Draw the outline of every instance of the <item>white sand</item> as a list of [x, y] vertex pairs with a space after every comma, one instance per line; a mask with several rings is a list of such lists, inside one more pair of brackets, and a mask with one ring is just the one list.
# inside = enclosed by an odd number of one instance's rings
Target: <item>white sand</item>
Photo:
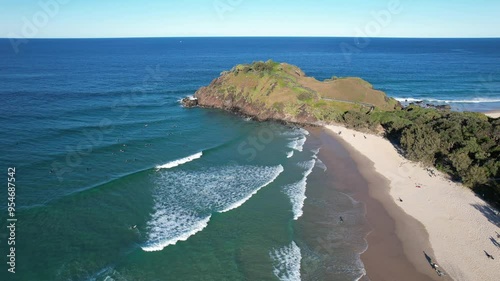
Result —
[[500, 118], [500, 111], [495, 111], [486, 113], [484, 114], [492, 118]]
[[[326, 126], [335, 133], [342, 132], [340, 137], [373, 162], [376, 171], [388, 179], [391, 183], [390, 195], [397, 201], [400, 197], [404, 202], [398, 204], [405, 212], [422, 223], [429, 234], [430, 243], [436, 256], [437, 264], [455, 280], [479, 281], [500, 280], [500, 248], [496, 247], [490, 240], [490, 236], [500, 243], [495, 232], [500, 233], [500, 229], [475, 207], [483, 208], [490, 212], [490, 218], [500, 225], [500, 215], [494, 215], [491, 208], [471, 191], [462, 185], [450, 182], [446, 177], [434, 169], [436, 176], [431, 176], [426, 169], [415, 163], [409, 161], [399, 155], [391, 143], [382, 137], [361, 133], [338, 126]], [[495, 260], [488, 259], [483, 250], [494, 256]]]

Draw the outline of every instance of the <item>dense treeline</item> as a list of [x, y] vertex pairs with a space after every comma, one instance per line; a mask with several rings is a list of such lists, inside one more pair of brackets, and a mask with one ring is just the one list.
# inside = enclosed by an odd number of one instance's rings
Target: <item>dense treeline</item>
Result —
[[500, 119], [493, 119], [479, 113], [443, 111], [419, 107], [415, 105], [398, 111], [388, 112], [375, 112], [371, 114], [365, 114], [358, 112], [348, 112], [343, 115], [343, 120], [348, 126], [359, 129], [367, 128], [375, 130], [381, 126], [385, 129], [386, 137], [401, 148], [407, 158], [433, 166], [450, 175], [454, 180], [459, 181], [472, 188], [479, 194], [500, 207]]

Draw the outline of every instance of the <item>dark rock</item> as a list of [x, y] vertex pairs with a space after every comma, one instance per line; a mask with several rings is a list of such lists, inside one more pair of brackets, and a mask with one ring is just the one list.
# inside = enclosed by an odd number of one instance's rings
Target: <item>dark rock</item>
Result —
[[437, 109], [440, 110], [451, 110], [451, 106], [449, 105], [438, 105], [434, 107]]
[[191, 97], [187, 97], [181, 100], [181, 104], [185, 107], [190, 108], [199, 106], [198, 105], [198, 99], [196, 98]]

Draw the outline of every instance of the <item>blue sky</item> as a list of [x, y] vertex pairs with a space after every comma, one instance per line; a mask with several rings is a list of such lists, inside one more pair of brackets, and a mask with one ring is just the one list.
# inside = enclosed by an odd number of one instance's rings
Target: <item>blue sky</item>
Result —
[[386, 37], [500, 37], [500, 0], [494, 0], [341, 0], [186, 0], [182, 1], [154, 0], [147, 1], [113, 0], [0, 0], [0, 37], [37, 37], [41, 38], [68, 37], [158, 37], [181, 36], [357, 36]]

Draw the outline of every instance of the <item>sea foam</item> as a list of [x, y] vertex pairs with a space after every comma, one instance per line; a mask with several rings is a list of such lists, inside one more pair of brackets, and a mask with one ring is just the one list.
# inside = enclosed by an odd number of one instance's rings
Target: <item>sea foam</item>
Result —
[[302, 257], [300, 249], [294, 241], [290, 245], [280, 248], [271, 250], [269, 255], [273, 261], [273, 272], [278, 279], [282, 281], [300, 281], [301, 279], [300, 268], [301, 270], [301, 263]]
[[447, 103], [496, 103], [500, 102], [500, 99], [496, 98], [476, 98], [472, 99], [452, 100], [448, 100], [429, 98], [404, 98], [396, 97], [395, 99], [401, 102], [426, 102]]
[[169, 162], [163, 165], [160, 165], [156, 167], [157, 170], [173, 168], [192, 161], [198, 159], [202, 157], [203, 153], [204, 152], [200, 152], [190, 156], [180, 159]]
[[318, 158], [317, 158], [316, 162], [316, 166], [320, 168], [321, 169], [326, 172], [327, 170], [327, 168], [325, 164]]
[[236, 209], [246, 202], [261, 189], [274, 181], [282, 172], [284, 168], [280, 165], [272, 167], [248, 166], [229, 166], [205, 168], [200, 171], [165, 170], [160, 172], [156, 182], [156, 187], [153, 192], [154, 200], [154, 207], [150, 219], [147, 224], [147, 243], [141, 248], [145, 251], [159, 251], [170, 245], [174, 245], [179, 241], [185, 241], [191, 236], [204, 229], [208, 225], [211, 215], [216, 212], [221, 213]]
[[188, 238], [207, 227], [211, 216], [209, 215], [205, 217], [198, 217], [195, 213], [184, 210], [178, 210], [170, 209], [163, 210], [154, 214], [152, 220], [148, 223], [149, 231], [149, 235], [147, 244], [141, 248], [147, 252], [160, 251], [170, 245], [174, 245], [180, 241], [186, 241]]
[[221, 211], [218, 212], [220, 213], [224, 213], [235, 209], [239, 207], [245, 203], [247, 201], [261, 189], [275, 181], [275, 180], [284, 170], [283, 166], [279, 165], [277, 170], [276, 170], [274, 175], [273, 178], [261, 186], [256, 189], [252, 192], [243, 198], [231, 204]]
[[309, 134], [310, 133], [306, 130], [301, 128], [290, 131], [282, 134], [285, 136], [291, 137], [290, 140], [290, 144], [289, 142], [288, 147], [296, 151], [302, 152], [303, 151], [303, 147], [306, 141]]
[[288, 195], [292, 204], [292, 208], [294, 215], [294, 220], [298, 220], [303, 214], [303, 207], [305, 199], [307, 198], [305, 194], [306, 193], [307, 177], [311, 174], [317, 160], [313, 159], [312, 160], [304, 162], [297, 164], [305, 169], [303, 174], [303, 178], [299, 181], [295, 183], [287, 185], [283, 188], [284, 193]]
[[292, 140], [291, 141], [288, 145], [288, 147], [293, 149], [294, 150], [301, 152], [303, 151], [303, 147], [307, 139], [308, 138], [304, 135], [302, 135]]

